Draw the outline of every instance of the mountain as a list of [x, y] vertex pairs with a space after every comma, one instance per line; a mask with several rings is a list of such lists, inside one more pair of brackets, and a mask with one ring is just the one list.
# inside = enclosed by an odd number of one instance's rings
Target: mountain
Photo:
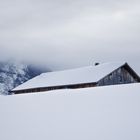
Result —
[[9, 62], [0, 62], [0, 94], [2, 94], [6, 95], [10, 93], [8, 91], [19, 85], [32, 78], [44, 72], [50, 71], [49, 70], [45, 68], [41, 68], [38, 66], [31, 65], [19, 62], [7, 61]]

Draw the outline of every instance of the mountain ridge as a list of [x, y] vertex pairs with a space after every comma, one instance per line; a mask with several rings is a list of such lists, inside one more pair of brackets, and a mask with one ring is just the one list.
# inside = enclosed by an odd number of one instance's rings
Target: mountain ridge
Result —
[[0, 62], [0, 94], [4, 95], [8, 95], [10, 90], [21, 84], [38, 75], [44, 72], [46, 72], [50, 71], [50, 70], [46, 68], [42, 68], [42, 67], [31, 64], [22, 63], [22, 62], [11, 61], [7, 61], [5, 62]]

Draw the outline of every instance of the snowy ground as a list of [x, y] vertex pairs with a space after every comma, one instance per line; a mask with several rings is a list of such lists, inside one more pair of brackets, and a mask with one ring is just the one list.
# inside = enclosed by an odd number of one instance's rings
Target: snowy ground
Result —
[[115, 86], [93, 88], [77, 90], [68, 90], [52, 91], [45, 93], [31, 94], [8, 96], [0, 96], [0, 139], [3, 140], [140, 140], [140, 84], [129, 84], [131, 85]]

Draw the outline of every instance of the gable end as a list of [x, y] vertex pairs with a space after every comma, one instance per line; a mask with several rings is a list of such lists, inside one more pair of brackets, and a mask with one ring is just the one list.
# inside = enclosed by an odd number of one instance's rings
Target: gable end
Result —
[[140, 78], [139, 77], [133, 69], [126, 63], [120, 67], [109, 74], [100, 80], [99, 80], [97, 85], [99, 86], [110, 85], [122, 84], [135, 83], [140, 82]]

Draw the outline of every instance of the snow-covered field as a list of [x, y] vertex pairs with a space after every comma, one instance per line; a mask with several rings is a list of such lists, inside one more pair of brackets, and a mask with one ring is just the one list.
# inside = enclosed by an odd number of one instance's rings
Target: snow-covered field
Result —
[[44, 93], [32, 94], [5, 96], [0, 96], [0, 140], [140, 140], [140, 84], [127, 84], [129, 85], [114, 86], [93, 88], [76, 90], [64, 90], [52, 91]]

